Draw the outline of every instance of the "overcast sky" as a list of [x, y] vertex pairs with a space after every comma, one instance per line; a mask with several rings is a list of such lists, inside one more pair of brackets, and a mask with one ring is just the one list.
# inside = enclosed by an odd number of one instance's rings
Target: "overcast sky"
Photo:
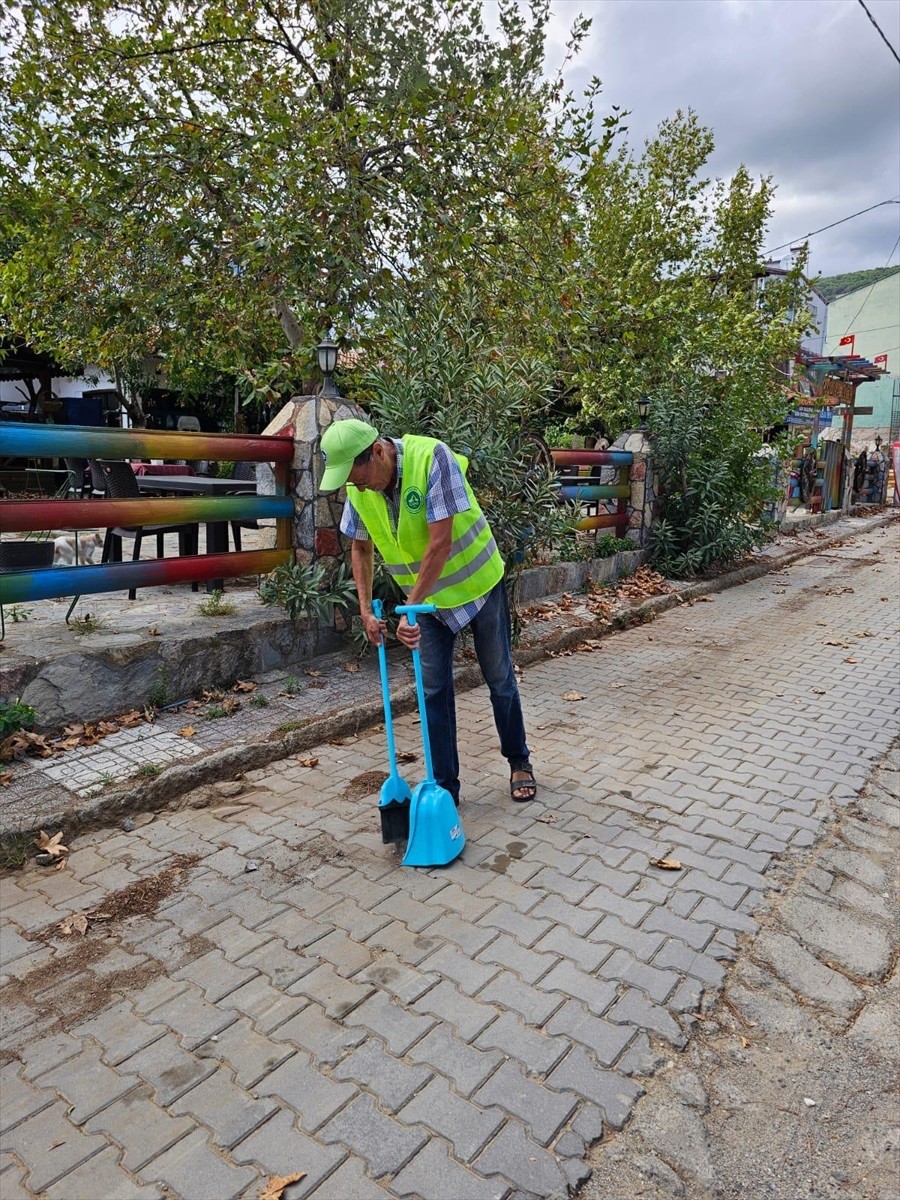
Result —
[[[800, 236], [884, 200], [900, 197], [900, 67], [856, 0], [554, 0], [547, 68], [559, 68], [568, 29], [579, 11], [593, 18], [592, 34], [566, 76], [576, 90], [595, 74], [604, 82], [602, 101], [630, 109], [628, 137], [636, 147], [675, 109], [691, 107], [715, 133], [717, 149], [710, 165], [713, 175], [728, 177], [742, 161], [755, 175], [772, 174], [778, 187], [767, 248]], [[810, 275], [822, 275], [886, 265], [900, 231], [900, 204], [883, 207], [811, 239]], [[900, 4], [895, 0], [865, 0], [891, 44], [900, 51]]]

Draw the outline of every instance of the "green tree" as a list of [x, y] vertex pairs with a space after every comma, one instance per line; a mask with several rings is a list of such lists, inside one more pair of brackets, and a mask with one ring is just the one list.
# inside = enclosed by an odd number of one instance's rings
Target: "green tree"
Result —
[[[541, 72], [549, 4], [542, 0], [526, 15], [513, 0], [499, 0], [497, 35], [486, 32], [477, 0], [265, 0], [257, 6], [206, 0], [190, 6], [155, 0], [27, 1], [10, 9], [0, 28], [5, 44], [0, 120], [5, 128], [0, 233], [17, 247], [0, 268], [0, 303], [22, 334], [64, 357], [131, 371], [150, 353], [162, 357], [173, 383], [195, 368], [246, 375], [249, 387], [277, 390], [295, 385], [323, 328], [359, 338], [361, 325], [402, 287], [419, 288], [437, 273], [471, 275], [487, 257], [529, 260], [529, 215], [540, 216], [545, 238], [549, 214], [563, 206], [561, 158], [584, 151], [590, 126], [557, 81], [545, 82]], [[573, 27], [573, 49], [588, 28], [581, 20]]]
[[763, 240], [774, 194], [771, 179], [753, 180], [742, 166], [729, 181], [709, 181], [701, 174], [713, 148], [713, 135], [689, 112], [665, 121], [639, 157], [622, 148], [616, 156], [591, 163], [579, 182], [584, 218], [578, 291], [569, 330], [572, 381], [584, 421], [603, 421], [615, 432], [636, 423], [636, 402], [642, 394], [652, 397], [651, 423], [661, 484], [661, 520], [654, 539], [655, 560], [670, 574], [689, 574], [732, 560], [766, 536], [757, 516], [767, 495], [772, 469], [756, 462], [764, 431], [784, 418], [789, 363], [809, 316], [802, 309], [804, 261], [785, 277], [765, 279], [761, 264]]
[[552, 385], [552, 371], [541, 355], [525, 352], [506, 340], [503, 331], [484, 325], [477, 299], [451, 309], [442, 305], [398, 303], [390, 311], [389, 331], [379, 342], [379, 364], [363, 373], [357, 396], [373, 413], [381, 433], [391, 436], [414, 434], [436, 437], [469, 458], [467, 476], [487, 516], [512, 580], [537, 550], [560, 544], [572, 526], [574, 513], [558, 501], [554, 482], [544, 463], [534, 461], [532, 447], [523, 437], [523, 431], [534, 427], [546, 407]]

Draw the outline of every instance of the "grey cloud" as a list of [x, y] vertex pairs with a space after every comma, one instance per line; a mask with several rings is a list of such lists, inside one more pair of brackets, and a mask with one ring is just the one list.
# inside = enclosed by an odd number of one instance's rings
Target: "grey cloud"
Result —
[[[554, 0], [554, 47], [579, 9], [595, 19], [592, 35], [567, 77], [576, 89], [595, 73], [604, 81], [602, 104], [619, 104], [629, 109], [629, 141], [636, 147], [675, 109], [692, 107], [716, 135], [716, 150], [709, 167], [714, 174], [729, 176], [742, 161], [756, 174], [772, 174], [778, 187], [769, 245], [787, 240], [900, 193], [897, 164], [900, 151], [900, 69], [855, 0], [594, 0], [579, 4]], [[900, 229], [900, 207], [892, 206], [869, 214], [812, 240], [812, 271], [825, 274], [883, 264]], [[892, 44], [900, 47], [900, 6], [892, 0], [866, 0]]]

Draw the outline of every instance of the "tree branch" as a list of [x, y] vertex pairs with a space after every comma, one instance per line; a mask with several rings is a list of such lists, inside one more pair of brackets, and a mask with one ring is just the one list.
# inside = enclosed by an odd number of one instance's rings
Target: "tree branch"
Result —
[[269, 4], [268, 0], [264, 0], [263, 6], [268, 15], [279, 30], [283, 40], [280, 42], [275, 39], [263, 39], [270, 44], [278, 45], [285, 49], [303, 69], [311, 81], [320, 97], [324, 94], [322, 83], [300, 50], [292, 40], [280, 19]]

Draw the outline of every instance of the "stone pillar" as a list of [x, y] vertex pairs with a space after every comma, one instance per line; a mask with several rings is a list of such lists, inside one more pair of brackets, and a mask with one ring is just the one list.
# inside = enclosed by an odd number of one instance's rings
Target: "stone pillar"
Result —
[[[318, 494], [318, 486], [324, 467], [319, 447], [322, 432], [334, 421], [353, 417], [366, 419], [366, 414], [355, 405], [339, 396], [297, 396], [287, 403], [262, 432], [267, 435], [282, 435], [289, 431], [295, 442], [289, 489], [294, 498], [295, 516], [292, 542], [296, 560], [303, 565], [322, 562], [329, 575], [344, 558], [338, 529], [343, 506], [343, 493]], [[260, 464], [257, 473], [259, 494], [275, 494], [274, 474], [269, 464]]]
[[642, 430], [624, 432], [609, 449], [631, 451], [634, 457], [629, 476], [631, 492], [628, 502], [628, 525], [627, 536], [639, 548], [646, 548], [655, 513], [657, 500], [652, 448], [646, 432]]

